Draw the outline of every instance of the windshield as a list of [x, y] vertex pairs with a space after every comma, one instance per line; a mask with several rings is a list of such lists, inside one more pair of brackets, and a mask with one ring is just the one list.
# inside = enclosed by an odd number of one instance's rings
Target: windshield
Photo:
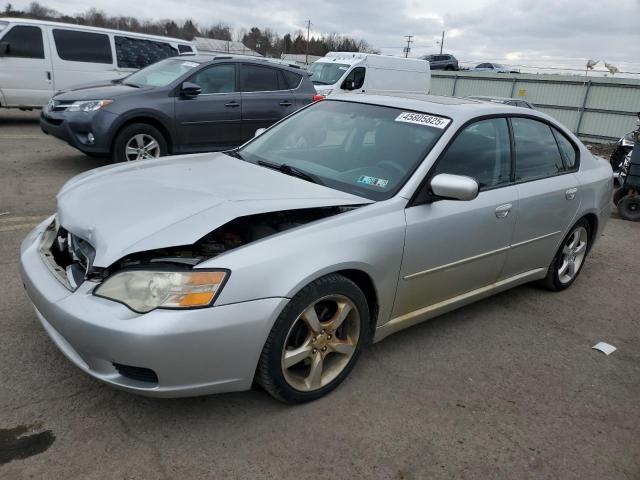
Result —
[[124, 79], [122, 83], [146, 87], [159, 87], [168, 85], [188, 71], [200, 65], [199, 63], [193, 61], [182, 59], [171, 58], [160, 61], [132, 74]]
[[346, 101], [324, 100], [305, 109], [283, 121], [248, 144], [238, 152], [243, 159], [253, 163], [266, 162], [277, 165], [287, 165], [317, 178], [326, 186], [373, 200], [385, 200], [395, 195], [431, 149], [450, 122], [448, 118], [405, 111], [399, 109]]
[[327, 85], [334, 85], [343, 75], [349, 69], [350, 65], [346, 64], [333, 63], [315, 62], [309, 68], [309, 70], [312, 74], [310, 78], [314, 84]]

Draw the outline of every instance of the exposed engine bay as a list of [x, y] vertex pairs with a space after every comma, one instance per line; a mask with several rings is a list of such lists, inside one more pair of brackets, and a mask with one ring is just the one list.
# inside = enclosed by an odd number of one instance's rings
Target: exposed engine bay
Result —
[[179, 246], [136, 253], [126, 256], [107, 268], [100, 268], [90, 267], [85, 275], [87, 279], [101, 280], [117, 271], [128, 268], [138, 268], [150, 265], [166, 264], [181, 265], [185, 268], [190, 268], [205, 260], [212, 258], [239, 247], [287, 230], [325, 218], [358, 208], [358, 206], [334, 207], [315, 208], [290, 210], [271, 212], [239, 217], [221, 226], [205, 236], [192, 245]]

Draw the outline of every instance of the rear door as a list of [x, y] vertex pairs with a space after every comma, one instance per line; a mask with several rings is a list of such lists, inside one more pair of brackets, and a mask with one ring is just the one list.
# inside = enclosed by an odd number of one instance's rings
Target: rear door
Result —
[[288, 86], [284, 76], [280, 69], [264, 65], [258, 65], [247, 63], [240, 63], [240, 84], [242, 103], [241, 113], [242, 117], [242, 140], [246, 141], [253, 137], [256, 131], [261, 128], [266, 128], [296, 110], [295, 96]]
[[532, 118], [512, 117], [511, 121], [515, 150], [515, 169], [520, 208], [512, 246], [503, 273], [503, 278], [541, 268], [547, 268], [561, 240], [574, 221], [579, 208], [581, 195], [579, 183], [575, 174], [577, 149], [564, 135], [546, 123]]
[[237, 87], [237, 66], [235, 62], [220, 63], [203, 68], [190, 77], [187, 81], [198, 85], [202, 90], [201, 94], [192, 98], [186, 98], [178, 95], [175, 99], [175, 118], [181, 151], [190, 152], [212, 150], [218, 150], [239, 145], [242, 141], [241, 120], [242, 99]]
[[17, 106], [39, 107], [44, 106], [52, 95], [54, 90], [50, 52], [45, 41], [45, 31], [42, 26], [22, 25], [15, 25], [8, 28], [0, 39], [0, 89], [4, 95], [6, 106], [19, 107]]

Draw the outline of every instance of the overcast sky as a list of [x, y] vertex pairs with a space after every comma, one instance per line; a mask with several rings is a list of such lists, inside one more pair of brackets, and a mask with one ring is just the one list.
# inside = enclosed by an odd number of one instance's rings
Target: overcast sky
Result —
[[[313, 33], [340, 33], [364, 39], [384, 53], [400, 55], [405, 42], [404, 35], [414, 35], [411, 57], [436, 52], [441, 32], [446, 29], [445, 51], [453, 54], [464, 62], [494, 61], [515, 66], [549, 66], [583, 68], [587, 59], [605, 60], [625, 71], [640, 72], [640, 0], [446, 0], [297, 0], [241, 0], [218, 2], [207, 0], [94, 0], [89, 4], [112, 15], [117, 14], [155, 19], [170, 18], [177, 20], [191, 17], [200, 25], [224, 22], [237, 29], [254, 26], [269, 27], [281, 34], [305, 28], [307, 18], [311, 20]], [[85, 0], [39, 0], [42, 4], [68, 14], [84, 12], [88, 7]], [[26, 8], [29, 1], [13, 0], [14, 7]]]

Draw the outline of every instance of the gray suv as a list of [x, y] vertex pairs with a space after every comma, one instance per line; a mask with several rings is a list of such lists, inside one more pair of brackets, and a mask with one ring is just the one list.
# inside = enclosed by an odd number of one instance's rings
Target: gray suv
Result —
[[301, 107], [313, 101], [316, 92], [307, 72], [297, 67], [263, 59], [250, 59], [246, 57], [187, 55], [162, 60], [127, 77], [107, 84], [79, 87], [56, 94], [43, 110], [40, 120], [41, 130], [64, 140], [77, 149], [90, 156], [111, 156], [114, 162], [118, 162], [159, 157], [164, 155], [224, 150], [237, 146], [254, 136], [256, 130], [267, 127]]
[[435, 54], [422, 57], [422, 59], [428, 61], [430, 64], [430, 70], [442, 70], [455, 71], [459, 70], [458, 60], [452, 55], [448, 54]]

